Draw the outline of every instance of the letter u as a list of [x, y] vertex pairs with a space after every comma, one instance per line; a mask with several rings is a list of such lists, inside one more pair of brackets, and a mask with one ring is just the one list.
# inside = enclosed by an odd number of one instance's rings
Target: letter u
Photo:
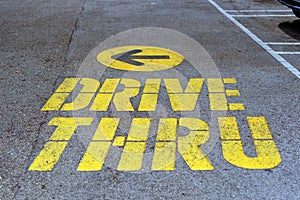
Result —
[[222, 143], [222, 149], [224, 158], [230, 163], [238, 167], [249, 169], [268, 169], [273, 168], [277, 166], [281, 163], [281, 157], [279, 152], [272, 138], [272, 135], [269, 129], [267, 121], [264, 117], [247, 117], [247, 119], [252, 136], [254, 140], [254, 145], [256, 149], [257, 157], [249, 157], [245, 155], [243, 145], [241, 140], [237, 122], [235, 117], [218, 117], [220, 132]]

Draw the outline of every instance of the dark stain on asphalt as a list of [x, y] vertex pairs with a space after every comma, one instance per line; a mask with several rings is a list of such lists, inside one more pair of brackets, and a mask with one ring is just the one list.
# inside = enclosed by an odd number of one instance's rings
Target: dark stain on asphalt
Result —
[[278, 25], [279, 28], [285, 33], [291, 37], [295, 39], [300, 40], [300, 20], [296, 20], [292, 22], [283, 22]]

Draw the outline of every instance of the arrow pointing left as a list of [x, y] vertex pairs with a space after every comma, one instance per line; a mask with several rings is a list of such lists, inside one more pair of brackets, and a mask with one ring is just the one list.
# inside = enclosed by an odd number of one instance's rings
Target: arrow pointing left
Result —
[[124, 53], [118, 54], [111, 57], [112, 59], [116, 60], [129, 64], [137, 66], [141, 66], [145, 64], [145, 63], [134, 60], [135, 59], [143, 59], [147, 60], [163, 59], [169, 59], [171, 58], [167, 55], [133, 55], [135, 54], [143, 52], [141, 49], [135, 49]]

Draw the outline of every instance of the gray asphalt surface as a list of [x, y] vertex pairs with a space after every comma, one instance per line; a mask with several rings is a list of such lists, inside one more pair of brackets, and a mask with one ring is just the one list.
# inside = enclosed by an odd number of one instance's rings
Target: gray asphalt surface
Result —
[[[1, 47], [0, 64], [1, 102], [0, 141], [0, 199], [219, 199], [300, 199], [299, 179], [300, 83], [299, 79], [261, 47], [206, 0], [198, 1], [168, 0], [160, 1], [130, 0], [126, 1], [96, 0], [59, 0], [48, 1], [42, 0], [34, 1], [4, 0], [0, 2]], [[263, 116], [267, 119], [282, 160], [281, 164], [276, 168], [255, 170], [244, 169], [231, 165], [222, 157], [221, 139], [207, 155], [216, 169], [212, 171], [191, 171], [180, 157], [176, 162], [176, 169], [172, 171], [165, 171], [137, 173], [117, 171], [114, 167], [104, 166], [101, 171], [91, 172], [77, 172], [77, 166], [85, 151], [86, 147], [74, 138], [69, 144], [55, 168], [50, 172], [28, 171], [30, 165], [46, 143], [54, 128], [47, 125], [51, 118], [57, 116], [69, 116], [65, 113], [40, 111], [42, 107], [64, 78], [77, 76], [82, 62], [95, 46], [113, 35], [128, 30], [142, 27], [159, 27], [171, 29], [182, 33], [197, 41], [206, 51], [215, 63], [222, 77], [234, 77], [239, 81], [235, 87], [242, 93], [237, 102], [245, 103], [246, 111], [227, 111], [226, 116], [236, 116], [241, 124], [240, 131], [246, 134], [242, 136], [246, 153], [253, 156], [255, 149], [245, 121], [245, 116]], [[265, 42], [300, 42], [299, 20], [295, 16], [238, 18], [239, 22]], [[234, 1], [223, 1], [219, 0], [215, 2], [225, 10], [288, 10], [275, 0], [248, 1], [244, 0]], [[286, 60], [299, 70], [300, 55], [283, 55]], [[299, 51], [299, 45], [285, 46], [271, 46], [277, 51]], [[108, 70], [104, 77], [121, 77], [123, 74], [113, 70]], [[132, 117], [142, 117], [133, 111]], [[193, 76], [188, 69], [185, 76]], [[207, 113], [202, 113], [205, 119]]]

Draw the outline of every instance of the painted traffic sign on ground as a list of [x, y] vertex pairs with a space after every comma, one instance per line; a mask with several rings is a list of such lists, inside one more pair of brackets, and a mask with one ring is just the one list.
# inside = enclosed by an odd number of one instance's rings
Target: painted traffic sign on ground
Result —
[[[275, 1], [240, 0], [236, 1], [209, 0], [205, 1], [93, 1], [89, 0], [37, 1], [29, 0], [24, 3], [14, 0], [1, 2], [1, 42], [1, 86], [0, 187], [0, 199], [115, 199], [299, 199], [299, 116], [300, 111], [299, 52], [299, 22], [290, 9]], [[156, 71], [129, 71], [130, 67], [140, 69], [150, 64], [170, 61], [169, 50], [184, 57], [181, 63], [167, 69]], [[106, 58], [126, 69], [115, 69], [97, 60], [97, 56], [103, 52], [122, 47], [129, 48], [109, 54]], [[141, 46], [164, 49], [168, 52], [154, 52], [147, 54]]]
[[[74, 117], [53, 117], [48, 126], [55, 126], [56, 128], [49, 140], [28, 169], [34, 171], [52, 171], [59, 160], [78, 127], [90, 127], [93, 135], [86, 145], [86, 151], [77, 167], [77, 171], [100, 171], [112, 156], [115, 161], [114, 167], [119, 171], [140, 171], [146, 167], [150, 171], [172, 171], [176, 169], [176, 163], [179, 157], [183, 159], [190, 170], [214, 170], [215, 166], [210, 160], [204, 147], [213, 137], [215, 127], [199, 113], [215, 113], [214, 119], [219, 129], [220, 139], [224, 159], [228, 162], [237, 167], [249, 169], [269, 169], [278, 166], [281, 162], [281, 157], [273, 138], [267, 120], [264, 116], [246, 116], [243, 120], [249, 127], [257, 154], [254, 158], [245, 154], [237, 117], [233, 115], [226, 116], [226, 111], [245, 112], [246, 108], [243, 103], [239, 103], [231, 100], [241, 96], [241, 92], [236, 88], [238, 83], [237, 78], [227, 77], [211, 77], [205, 78], [201, 77], [202, 64], [196, 67], [190, 64], [181, 65], [185, 57], [179, 53], [163, 48], [151, 46], [121, 46], [107, 49], [99, 53], [93, 58], [103, 65], [114, 71], [126, 71], [123, 77], [112, 77], [99, 80], [85, 77], [65, 78], [53, 94], [41, 109], [43, 111], [50, 111], [73, 112]], [[183, 78], [174, 73], [169, 73], [177, 66], [185, 70], [197, 67], [201, 69], [191, 77]], [[102, 113], [101, 117], [83, 117], [89, 113]], [[163, 115], [159, 114], [162, 103], [168, 111]], [[207, 101], [207, 107], [200, 112], [199, 105]], [[85, 114], [75, 114], [81, 110], [85, 110]], [[122, 113], [129, 113], [128, 117], [123, 118]], [[151, 136], [153, 136], [154, 143], [150, 145]], [[113, 149], [117, 149], [117, 153], [112, 153]], [[160, 72], [166, 70], [166, 75]], [[160, 100], [165, 97], [163, 104]], [[151, 116], [144, 116], [147, 112]], [[211, 147], [219, 140], [215, 140]], [[109, 113], [114, 112], [114, 117]], [[145, 164], [145, 158], [149, 159]], [[127, 73], [131, 74], [129, 79]], [[121, 126], [125, 123], [125, 128]]]
[[147, 72], [165, 70], [174, 67], [178, 65], [183, 61], [184, 57], [178, 53], [170, 50], [159, 47], [149, 46], [122, 46], [103, 51], [97, 56], [97, 60], [102, 64], [111, 68], [120, 70], [133, 71], [149, 71]]

